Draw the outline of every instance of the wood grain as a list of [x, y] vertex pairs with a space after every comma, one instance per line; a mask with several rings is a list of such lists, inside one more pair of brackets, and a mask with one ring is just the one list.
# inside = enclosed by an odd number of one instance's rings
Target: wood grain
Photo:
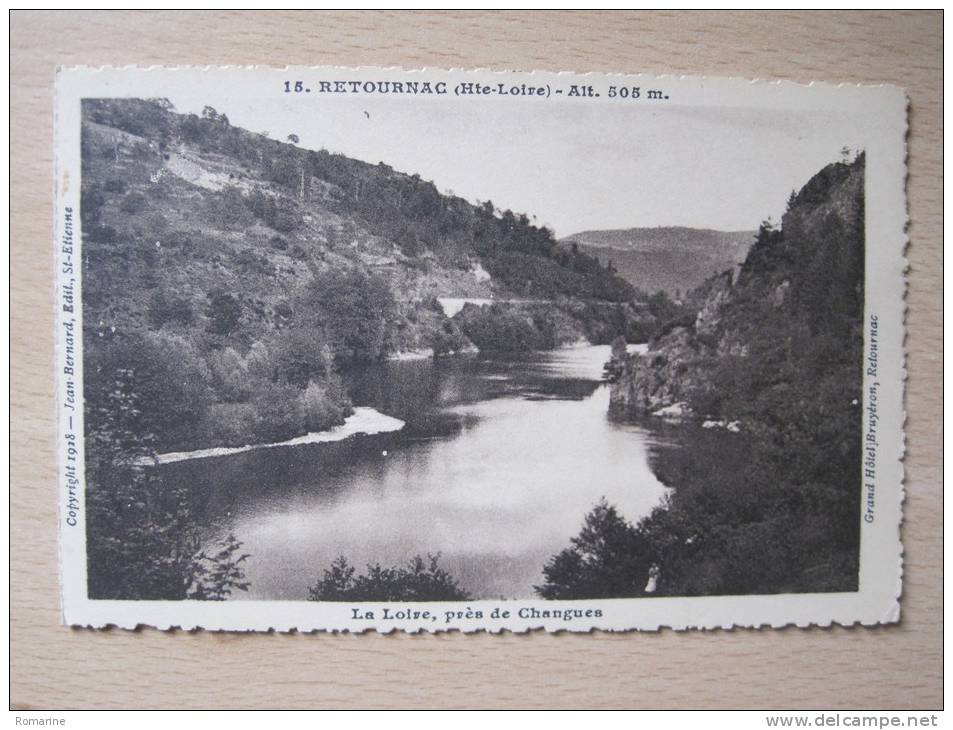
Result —
[[[12, 395], [11, 572], [12, 702], [16, 708], [375, 707], [570, 707], [933, 708], [941, 706], [942, 579], [940, 446], [942, 177], [941, 154], [942, 12], [626, 12], [452, 12], [319, 12], [13, 11], [12, 16]], [[910, 99], [909, 178], [908, 446], [904, 539], [906, 551], [902, 624], [890, 628], [577, 635], [259, 635], [71, 630], [59, 625], [53, 401], [52, 111], [54, 66], [80, 64], [273, 64], [288, 63], [676, 73], [894, 84], [908, 88]]]

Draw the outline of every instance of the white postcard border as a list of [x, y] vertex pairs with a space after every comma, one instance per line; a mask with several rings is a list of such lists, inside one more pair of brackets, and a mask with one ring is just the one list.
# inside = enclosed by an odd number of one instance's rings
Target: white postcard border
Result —
[[[454, 603], [321, 603], [305, 601], [99, 601], [86, 598], [86, 550], [83, 487], [84, 456], [82, 390], [82, 237], [79, 217], [80, 165], [80, 99], [87, 97], [160, 97], [166, 83], [234, 84], [245, 89], [271, 86], [290, 75], [287, 68], [184, 68], [67, 69], [58, 73], [55, 111], [56, 193], [55, 215], [57, 440], [61, 587], [64, 622], [69, 625], [172, 628], [241, 631], [428, 631], [627, 630], [875, 624], [899, 621], [902, 567], [903, 433], [905, 259], [906, 97], [898, 87], [810, 84], [698, 77], [578, 75], [579, 84], [607, 80], [661, 84], [676, 89], [683, 103], [791, 108], [832, 106], [877, 116], [878, 135], [866, 140], [866, 247], [865, 319], [877, 318], [878, 369], [875, 376], [864, 370], [865, 438], [871, 389], [876, 388], [878, 416], [876, 486], [872, 522], [862, 522], [860, 588], [856, 593], [617, 599], [582, 601], [509, 600]], [[466, 71], [333, 68], [337, 78], [361, 79], [372, 73], [376, 78], [431, 77], [453, 84], [466, 81], [548, 84], [570, 82], [571, 73]], [[870, 327], [865, 327], [865, 358], [872, 345]], [[302, 73], [328, 72], [330, 67], [297, 68]], [[570, 619], [552, 614], [570, 611]]]

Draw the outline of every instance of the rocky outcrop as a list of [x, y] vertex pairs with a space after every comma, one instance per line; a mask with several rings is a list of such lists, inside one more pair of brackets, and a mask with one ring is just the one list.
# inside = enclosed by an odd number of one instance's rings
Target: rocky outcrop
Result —
[[647, 414], [686, 401], [692, 386], [690, 365], [699, 346], [690, 328], [680, 325], [652, 342], [650, 350], [643, 354], [635, 353], [623, 357], [618, 377], [610, 388], [610, 407], [619, 414]]

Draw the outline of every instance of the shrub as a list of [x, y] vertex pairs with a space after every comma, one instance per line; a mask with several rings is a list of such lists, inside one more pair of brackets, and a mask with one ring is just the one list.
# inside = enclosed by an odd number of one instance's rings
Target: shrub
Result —
[[306, 387], [311, 380], [322, 377], [330, 372], [332, 367], [332, 352], [321, 330], [301, 327], [291, 327], [280, 331], [276, 337], [271, 351], [277, 379], [300, 388]]
[[289, 255], [294, 259], [301, 261], [306, 261], [309, 257], [309, 253], [304, 247], [297, 243], [294, 243], [289, 250]]
[[[108, 406], [117, 382], [128, 373], [129, 389], [137, 404], [135, 408], [148, 414], [148, 426], [162, 448], [191, 447], [196, 435], [196, 426], [204, 419], [212, 398], [209, 371], [204, 360], [187, 339], [164, 332], [139, 335], [118, 334], [87, 353], [86, 384], [88, 400], [92, 409]], [[129, 428], [141, 431], [146, 426], [139, 424]]]
[[300, 404], [304, 417], [304, 428], [310, 432], [322, 431], [344, 423], [345, 417], [351, 409], [339, 383], [337, 388], [326, 382], [322, 383], [311, 381], [299, 397]]
[[245, 360], [232, 347], [227, 347], [221, 350], [210, 352], [207, 358], [214, 390], [224, 401], [244, 401], [250, 396], [252, 385]]
[[221, 292], [209, 295], [210, 303], [207, 313], [209, 320], [209, 331], [215, 334], [224, 335], [231, 335], [239, 326], [243, 312], [242, 304], [230, 293]]
[[103, 473], [87, 487], [88, 593], [90, 598], [101, 600], [226, 600], [234, 590], [248, 590], [242, 564], [249, 555], [240, 553], [241, 543], [230, 534], [212, 540], [199, 526], [187, 489], [168, 485], [140, 470], [116, 470], [108, 474]]
[[205, 429], [209, 444], [217, 446], [237, 447], [247, 445], [255, 441], [255, 407], [250, 403], [219, 403], [211, 406], [208, 412]]
[[274, 268], [270, 261], [264, 256], [249, 248], [245, 248], [240, 250], [233, 255], [233, 259], [243, 274], [253, 274], [259, 276], [270, 276], [274, 274]]
[[259, 441], [269, 443], [285, 440], [301, 434], [304, 430], [304, 412], [299, 397], [300, 391], [292, 385], [266, 382], [257, 385], [252, 402], [255, 414], [254, 432]]
[[446, 570], [439, 567], [439, 555], [428, 555], [429, 563], [417, 555], [404, 567], [382, 568], [380, 564], [367, 566], [367, 574], [355, 576], [355, 570], [343, 556], [334, 561], [329, 569], [324, 571], [323, 578], [313, 587], [309, 588], [309, 600], [316, 601], [456, 601], [469, 599], [469, 595]]
[[436, 355], [440, 355], [462, 351], [472, 344], [463, 333], [455, 322], [451, 320], [444, 320], [440, 327], [434, 332], [431, 338], [431, 345]]
[[168, 323], [187, 325], [194, 321], [194, 312], [191, 304], [188, 299], [170, 293], [164, 289], [160, 289], [153, 294], [150, 300], [147, 312], [151, 324], [155, 329], [159, 329]]
[[206, 220], [215, 227], [224, 230], [242, 230], [248, 227], [253, 223], [254, 217], [246, 205], [241, 192], [237, 187], [231, 186], [225, 188], [216, 194], [207, 196], [205, 210]]
[[259, 380], [274, 380], [276, 376], [276, 368], [274, 359], [268, 347], [262, 342], [255, 342], [252, 346], [248, 354], [245, 359], [245, 364], [250, 377]]
[[279, 201], [274, 211], [274, 215], [268, 222], [276, 231], [287, 233], [292, 232], [300, 226], [301, 220], [296, 210], [290, 205]]

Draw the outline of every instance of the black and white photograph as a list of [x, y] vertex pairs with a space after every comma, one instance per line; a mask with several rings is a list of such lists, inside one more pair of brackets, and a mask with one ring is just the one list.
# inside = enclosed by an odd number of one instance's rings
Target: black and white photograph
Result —
[[62, 564], [67, 610], [76, 590], [76, 622], [250, 628], [615, 629], [897, 620], [899, 581], [904, 101], [893, 87], [818, 87], [667, 77], [292, 68], [288, 69], [69, 71], [60, 75], [58, 234]]

